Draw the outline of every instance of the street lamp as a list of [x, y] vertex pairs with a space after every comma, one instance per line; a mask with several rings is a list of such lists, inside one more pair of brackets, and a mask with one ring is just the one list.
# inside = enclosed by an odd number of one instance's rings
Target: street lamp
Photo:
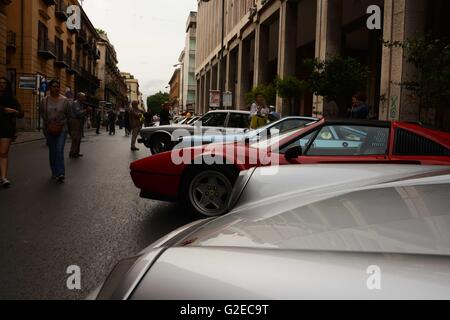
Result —
[[[222, 2], [221, 23], [221, 46], [219, 56], [219, 63], [218, 70], [219, 80], [220, 102], [220, 109], [223, 109], [223, 105], [224, 81], [222, 81], [223, 74], [222, 66], [224, 65], [222, 64], [224, 53], [224, 48], [225, 28], [224, 30], [225, 24], [225, 0], [221, 0]], [[209, 0], [201, 0], [201, 2], [205, 2], [206, 3], [211, 1]]]

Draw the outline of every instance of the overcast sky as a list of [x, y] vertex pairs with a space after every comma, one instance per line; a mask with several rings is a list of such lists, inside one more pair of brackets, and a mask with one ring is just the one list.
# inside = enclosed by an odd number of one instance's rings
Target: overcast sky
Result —
[[95, 27], [106, 31], [110, 40], [117, 52], [119, 63], [119, 67], [122, 72], [131, 72], [140, 82], [141, 90], [146, 97], [159, 91], [168, 91], [165, 87], [167, 86], [174, 69], [173, 65], [177, 63], [185, 42], [185, 27], [189, 12], [197, 10], [197, 0], [84, 0], [83, 7]]

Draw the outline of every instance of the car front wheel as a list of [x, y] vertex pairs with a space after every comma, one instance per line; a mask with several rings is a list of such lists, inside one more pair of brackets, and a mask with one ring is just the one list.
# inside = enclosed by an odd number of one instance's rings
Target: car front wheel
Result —
[[237, 175], [231, 170], [224, 169], [220, 170], [209, 169], [207, 170], [193, 173], [189, 175], [182, 192], [185, 204], [191, 212], [201, 217], [213, 217], [220, 216], [226, 213], [228, 209], [228, 202], [230, 198], [235, 180]]

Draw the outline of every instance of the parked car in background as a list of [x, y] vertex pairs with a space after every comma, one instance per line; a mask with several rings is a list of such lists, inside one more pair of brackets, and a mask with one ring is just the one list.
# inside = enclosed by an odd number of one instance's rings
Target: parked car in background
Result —
[[294, 116], [292, 117], [287, 117], [275, 122], [271, 123], [264, 127], [256, 130], [249, 130], [245, 133], [213, 135], [189, 136], [184, 137], [174, 148], [179, 149], [214, 143], [245, 141], [247, 139], [251, 141], [255, 140], [262, 136], [269, 136], [273, 133], [282, 134], [296, 129], [300, 129], [319, 120], [319, 119], [311, 117], [299, 117]]
[[[450, 168], [435, 166], [358, 164], [329, 165], [281, 166], [278, 175], [267, 176], [263, 171], [268, 168], [252, 169], [241, 174], [233, 192], [235, 208], [226, 216], [198, 221], [173, 232], [155, 243], [135, 257], [124, 260], [116, 266], [100, 290], [92, 295], [93, 299], [166, 300], [241, 300], [366, 299], [450, 299], [450, 184]], [[379, 283], [382, 290], [374, 290]], [[374, 281], [369, 281], [375, 274]]]
[[[163, 153], [131, 163], [131, 175], [136, 187], [141, 190], [141, 197], [167, 201], [178, 201], [184, 204], [188, 211], [205, 216], [217, 216], [225, 213], [232, 188], [240, 172], [255, 167], [277, 164], [283, 165], [333, 163], [358, 163], [444, 165], [450, 165], [450, 134], [427, 129], [415, 124], [399, 122], [365, 121], [328, 121], [324, 119], [302, 129], [289, 132], [278, 136], [251, 142], [247, 141], [228, 144], [213, 144], [179, 150], [174, 150], [189, 158], [190, 162], [173, 163], [173, 152]], [[202, 160], [214, 152], [214, 157], [221, 160], [222, 164], [210, 165]], [[269, 153], [275, 161], [269, 164], [262, 162], [258, 155]]]
[[[222, 132], [226, 130], [230, 133], [243, 133], [250, 125], [250, 112], [240, 111], [211, 111], [197, 120], [202, 123], [201, 129], [205, 132], [214, 129], [215, 131]], [[138, 142], [142, 143], [151, 150], [152, 154], [157, 154], [163, 152], [172, 150], [175, 144], [172, 140], [172, 133], [178, 129], [183, 129], [192, 135], [195, 130], [195, 123], [188, 125], [174, 125], [145, 128], [141, 130], [141, 138]]]

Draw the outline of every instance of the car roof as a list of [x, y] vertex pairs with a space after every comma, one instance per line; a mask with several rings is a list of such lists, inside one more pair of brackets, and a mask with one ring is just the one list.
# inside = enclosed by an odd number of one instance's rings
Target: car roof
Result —
[[260, 168], [255, 170], [236, 208], [229, 214], [215, 220], [200, 228], [187, 239], [191, 246], [208, 247], [239, 247], [269, 249], [380, 253], [439, 255], [450, 256], [450, 196], [450, 167], [403, 165], [353, 165], [308, 165], [276, 167], [277, 173], [271, 176], [268, 171], [275, 168]]
[[383, 127], [390, 128], [392, 124], [393, 123], [389, 121], [373, 120], [368, 120], [348, 119], [324, 119], [326, 125], [345, 125], [364, 126], [368, 126]]
[[248, 111], [231, 110], [213, 110], [208, 112], [209, 113], [227, 113], [244, 114], [250, 114], [250, 112]]

